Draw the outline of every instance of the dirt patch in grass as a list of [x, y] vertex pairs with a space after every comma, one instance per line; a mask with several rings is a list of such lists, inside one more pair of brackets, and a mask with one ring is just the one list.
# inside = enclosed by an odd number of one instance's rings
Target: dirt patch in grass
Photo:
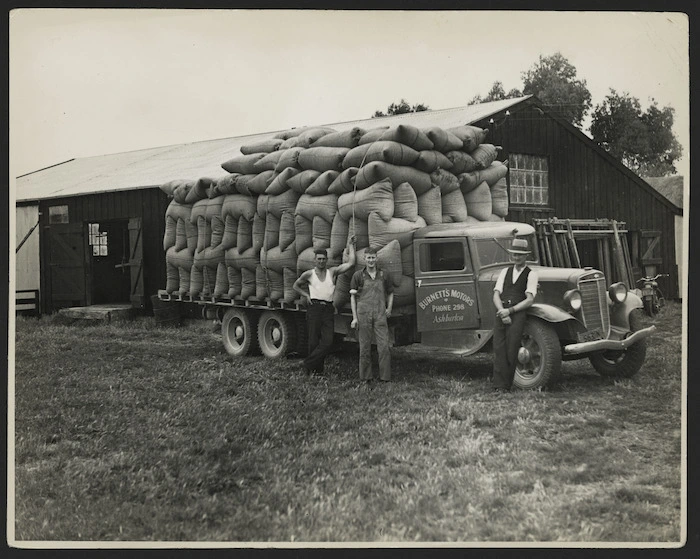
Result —
[[66, 325], [50, 318], [16, 321], [16, 537], [20, 540], [368, 542], [567, 541], [679, 541], [681, 525], [681, 329], [680, 306], [670, 303], [655, 320], [662, 335], [650, 339], [646, 365], [634, 379], [619, 381], [599, 377], [587, 361], [565, 362], [563, 380], [555, 390], [494, 395], [489, 388], [491, 357], [483, 354], [465, 359], [419, 357], [403, 349], [393, 350], [394, 382], [367, 386], [358, 380], [356, 351], [347, 347], [329, 357], [326, 377], [300, 375], [296, 359], [233, 358], [225, 353], [209, 321], [190, 321], [185, 327], [160, 329], [148, 320], [109, 325]]

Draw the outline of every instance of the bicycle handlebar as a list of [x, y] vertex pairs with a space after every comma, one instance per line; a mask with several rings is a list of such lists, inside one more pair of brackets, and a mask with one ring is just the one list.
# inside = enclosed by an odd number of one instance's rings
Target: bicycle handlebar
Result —
[[645, 281], [654, 281], [661, 277], [669, 277], [669, 274], [657, 274], [656, 276], [652, 277], [647, 276], [643, 277], [638, 280], [637, 279], [637, 283]]

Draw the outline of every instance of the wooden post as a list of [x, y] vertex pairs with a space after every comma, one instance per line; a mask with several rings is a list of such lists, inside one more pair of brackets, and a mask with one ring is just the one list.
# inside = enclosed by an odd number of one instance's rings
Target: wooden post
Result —
[[627, 274], [622, 246], [618, 230], [617, 221], [613, 220], [612, 225], [614, 233], [613, 237], [615, 262], [618, 268], [619, 274], [619, 281], [629, 282], [629, 278]]
[[615, 282], [611, 259], [610, 248], [610, 243], [608, 238], [604, 238], [602, 241], [603, 252], [604, 256], [604, 272], [609, 283]]
[[580, 258], [578, 252], [572, 229], [570, 220], [567, 219], [566, 223], [567, 227], [567, 239], [571, 253], [572, 258], [572, 262], [574, 266], [580, 268], [581, 266]]
[[622, 235], [622, 245], [625, 262], [627, 270], [628, 284], [628, 289], [633, 289], [635, 286], [635, 280], [634, 276], [629, 252], [629, 248], [626, 235]]
[[598, 264], [599, 268], [606, 276], [609, 280], [609, 276], [606, 273], [605, 267], [605, 263], [603, 249], [603, 244], [604, 240], [599, 238], [600, 239], [596, 239], [597, 252], [598, 256]]
[[550, 227], [551, 239], [553, 250], [553, 255], [556, 261], [555, 265], [558, 267], [564, 267], [564, 260], [563, 255], [561, 252], [561, 247], [559, 246], [555, 229], [552, 218], [549, 218], [548, 222]]

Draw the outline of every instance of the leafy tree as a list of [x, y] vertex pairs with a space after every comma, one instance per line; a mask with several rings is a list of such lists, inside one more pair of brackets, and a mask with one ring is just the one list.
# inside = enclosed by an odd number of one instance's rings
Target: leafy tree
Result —
[[419, 103], [412, 106], [403, 98], [397, 103], [392, 103], [388, 106], [386, 114], [380, 110], [376, 110], [372, 118], [415, 112], [419, 112], [429, 110], [429, 106], [422, 103]]
[[674, 162], [682, 155], [682, 148], [672, 132], [674, 117], [674, 109], [668, 106], [660, 109], [654, 99], [646, 111], [642, 111], [639, 100], [626, 92], [619, 94], [612, 88], [601, 104], [597, 105], [592, 114], [591, 134], [594, 140], [612, 155], [622, 161], [626, 166], [642, 176], [663, 176], [676, 173]]
[[586, 80], [576, 79], [576, 68], [560, 53], [558, 52], [550, 56], [541, 56], [531, 69], [522, 73], [523, 85], [523, 94], [534, 94], [550, 111], [562, 117], [580, 128], [585, 115], [591, 109], [591, 95], [586, 85]]
[[509, 92], [505, 92], [502, 82], [498, 81], [493, 83], [491, 88], [484, 98], [477, 94], [468, 104], [476, 104], [518, 97], [522, 97], [522, 92], [516, 88], [511, 89]]

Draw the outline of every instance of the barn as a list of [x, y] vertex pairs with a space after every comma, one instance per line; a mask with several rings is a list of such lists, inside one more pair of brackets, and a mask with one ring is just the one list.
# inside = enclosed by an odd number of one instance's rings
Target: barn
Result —
[[[16, 290], [37, 290], [42, 312], [52, 312], [63, 307], [126, 302], [139, 309], [150, 310], [150, 297], [165, 286], [164, 216], [169, 200], [158, 186], [173, 179], [217, 178], [227, 174], [219, 165], [240, 152], [240, 146], [273, 137], [279, 131], [75, 159], [16, 178]], [[638, 277], [650, 266], [671, 275], [662, 286], [668, 297], [680, 297], [676, 239], [673, 224], [683, 211], [574, 127], [546, 110], [536, 98], [528, 96], [462, 107], [324, 125], [339, 130], [408, 124], [422, 128], [432, 126], [447, 128], [470, 123], [490, 130], [486, 141], [501, 147], [499, 160], [508, 159], [509, 219], [520, 222], [552, 217], [578, 219], [610, 218], [624, 222], [631, 238], [631, 262]], [[600, 267], [593, 252], [583, 252], [581, 264]]]

